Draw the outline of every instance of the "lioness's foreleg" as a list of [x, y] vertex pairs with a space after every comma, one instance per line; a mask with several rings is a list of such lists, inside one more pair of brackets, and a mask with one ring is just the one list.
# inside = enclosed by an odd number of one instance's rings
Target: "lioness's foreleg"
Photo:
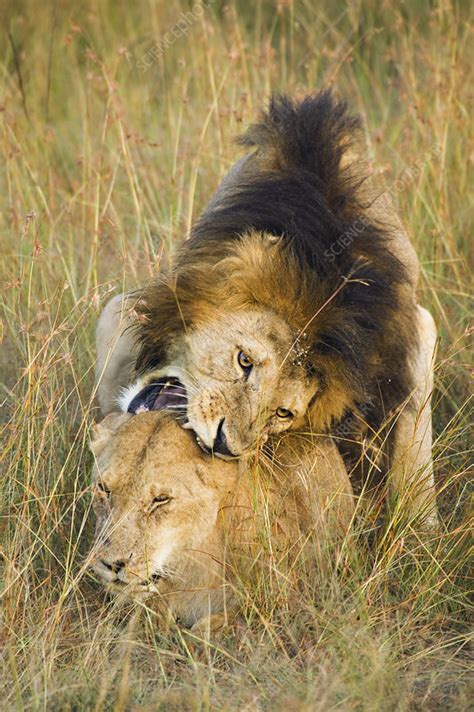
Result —
[[412, 364], [415, 386], [415, 390], [410, 403], [399, 414], [395, 430], [393, 452], [391, 460], [391, 484], [396, 493], [401, 497], [403, 509], [414, 514], [419, 514], [422, 521], [429, 525], [435, 525], [437, 521], [432, 455], [432, 438], [431, 395], [433, 387], [433, 373], [437, 334], [434, 321], [430, 313], [422, 307], [418, 307], [418, 328], [419, 350]]
[[95, 372], [97, 388], [97, 397], [103, 415], [119, 410], [117, 399], [121, 390], [132, 382], [134, 367], [138, 350], [133, 331], [130, 327], [134, 325], [135, 321], [133, 309], [136, 298], [126, 294], [122, 294], [114, 297], [108, 302], [100, 315], [96, 329], [96, 351], [97, 355]]

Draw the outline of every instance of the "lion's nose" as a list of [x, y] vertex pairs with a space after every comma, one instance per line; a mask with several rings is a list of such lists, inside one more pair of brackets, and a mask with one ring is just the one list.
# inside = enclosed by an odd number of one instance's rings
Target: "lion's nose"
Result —
[[222, 455], [231, 457], [234, 454], [228, 448], [226, 436], [223, 429], [225, 418], [222, 418], [218, 426], [215, 439], [212, 448], [214, 452]]
[[115, 574], [118, 574], [125, 566], [125, 561], [123, 560], [117, 560], [111, 563], [104, 561], [106, 560], [101, 560], [101, 562], [104, 566]]

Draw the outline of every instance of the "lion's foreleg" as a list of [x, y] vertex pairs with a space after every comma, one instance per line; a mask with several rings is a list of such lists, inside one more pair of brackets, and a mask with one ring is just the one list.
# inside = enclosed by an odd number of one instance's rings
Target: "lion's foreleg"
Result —
[[437, 334], [434, 321], [430, 313], [422, 307], [418, 307], [418, 333], [420, 347], [412, 366], [415, 383], [415, 390], [410, 404], [399, 415], [396, 427], [391, 466], [391, 484], [396, 493], [402, 498], [402, 506], [404, 510], [419, 516], [426, 525], [436, 525], [437, 519], [432, 456], [432, 431], [431, 398], [433, 386], [433, 373]]
[[136, 298], [126, 294], [116, 296], [109, 301], [100, 315], [96, 329], [96, 349], [97, 355], [95, 372], [97, 388], [97, 397], [103, 415], [119, 410], [117, 402], [121, 389], [129, 385], [133, 379], [134, 366], [137, 355], [137, 348], [133, 331], [130, 327], [136, 322], [133, 313], [133, 304]]

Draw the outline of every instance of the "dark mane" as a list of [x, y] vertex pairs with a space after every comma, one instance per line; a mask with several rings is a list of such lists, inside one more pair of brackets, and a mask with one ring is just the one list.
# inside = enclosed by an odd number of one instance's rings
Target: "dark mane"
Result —
[[[319, 272], [328, 272], [333, 265], [324, 253], [349, 229], [357, 218], [366, 214], [357, 191], [363, 179], [348, 166], [342, 167], [341, 163], [349, 148], [354, 144], [360, 125], [359, 119], [349, 114], [345, 102], [338, 102], [328, 90], [306, 98], [298, 104], [285, 97], [273, 97], [267, 111], [262, 114], [261, 121], [250, 128], [240, 140], [241, 144], [256, 149], [232, 184], [222, 194], [217, 201], [213, 200], [194, 227], [192, 244], [203, 239], [207, 241], [232, 239], [252, 229], [260, 230], [285, 237], [303, 264]], [[373, 225], [365, 227], [365, 240], [359, 239], [376, 251], [384, 234]], [[342, 267], [349, 261], [345, 254]]]
[[[170, 288], [162, 287], [144, 298], [156, 306], [155, 314], [171, 316], [177, 298], [184, 303], [212, 298], [213, 286], [203, 271], [193, 285], [193, 264], [215, 264], [226, 258], [243, 236], [255, 231], [282, 238], [282, 248], [296, 261], [305, 277], [306, 291], [302, 299], [306, 306], [308, 320], [317, 312], [342, 281], [347, 281], [321, 317], [313, 323], [311, 357], [321, 371], [321, 363], [335, 361], [346, 365], [337, 372], [355, 399], [373, 403], [379, 412], [386, 413], [408, 397], [411, 389], [408, 358], [414, 345], [412, 327], [415, 306], [411, 291], [405, 288], [410, 279], [405, 267], [391, 250], [392, 228], [369, 217], [368, 205], [363, 193], [364, 176], [346, 158], [360, 127], [360, 120], [349, 113], [345, 103], [337, 100], [327, 90], [296, 103], [285, 97], [273, 98], [268, 109], [239, 142], [255, 150], [225, 180], [194, 227], [191, 238], [182, 248], [173, 279], [176, 292], [170, 302]], [[142, 346], [137, 368], [145, 370], [165, 358], [166, 344], [153, 333], [154, 314], [152, 306], [148, 323], [141, 327]], [[171, 339], [171, 328], [164, 331]], [[282, 287], [274, 284], [275, 293]], [[172, 329], [178, 322], [171, 319]]]

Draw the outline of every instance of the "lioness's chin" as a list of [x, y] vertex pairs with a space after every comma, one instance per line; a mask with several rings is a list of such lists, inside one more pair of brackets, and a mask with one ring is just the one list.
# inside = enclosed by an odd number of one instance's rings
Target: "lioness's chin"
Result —
[[161, 593], [160, 586], [160, 582], [154, 583], [146, 582], [134, 583], [116, 582], [106, 582], [105, 585], [107, 592], [116, 596], [125, 597], [140, 600], [144, 600], [149, 598], [154, 595]]
[[104, 569], [103, 563], [99, 563], [92, 566], [93, 571], [109, 593], [115, 596], [120, 596], [138, 598], [145, 598], [155, 594], [160, 593], [160, 588], [169, 578], [168, 574], [155, 572], [151, 577], [141, 579], [137, 577], [130, 580], [121, 577], [121, 572], [113, 578], [109, 571]]

